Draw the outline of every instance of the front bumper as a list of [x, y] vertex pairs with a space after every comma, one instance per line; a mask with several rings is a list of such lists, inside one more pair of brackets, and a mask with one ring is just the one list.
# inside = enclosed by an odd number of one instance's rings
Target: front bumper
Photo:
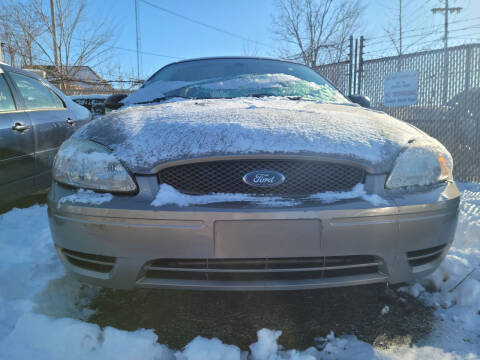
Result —
[[117, 196], [111, 201], [98, 206], [65, 203], [59, 204], [58, 199], [73, 192], [54, 183], [49, 196], [49, 216], [52, 235], [60, 257], [68, 270], [82, 280], [104, 286], [125, 289], [141, 287], [211, 290], [283, 290], [306, 289], [386, 282], [393, 283], [411, 282], [434, 271], [447, 253], [453, 239], [457, 221], [460, 195], [454, 182], [427, 191], [411, 194], [390, 194], [388, 206], [376, 207], [363, 200], [353, 200], [334, 204], [299, 208], [246, 208], [229, 206], [221, 207], [186, 207], [168, 206], [156, 208], [150, 206], [151, 199], [145, 199], [141, 193], [134, 198]]

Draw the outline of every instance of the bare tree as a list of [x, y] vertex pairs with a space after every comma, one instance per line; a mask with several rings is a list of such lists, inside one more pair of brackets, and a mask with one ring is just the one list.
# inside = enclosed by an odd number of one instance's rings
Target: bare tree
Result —
[[254, 57], [258, 56], [258, 52], [259, 52], [257, 45], [258, 44], [253, 44], [250, 42], [244, 42], [242, 48], [242, 55], [245, 56], [250, 56]]
[[[49, 2], [45, 0], [25, 0], [21, 2], [10, 0], [6, 3], [0, 7], [0, 31], [7, 48], [12, 65], [28, 66], [37, 65], [55, 65], [55, 77], [60, 88], [65, 89], [68, 82], [75, 78], [77, 72], [82, 70], [81, 66], [99, 67], [111, 60], [114, 55], [112, 48], [115, 38], [115, 26], [110, 19], [102, 19], [98, 17], [88, 17], [86, 0], [55, 0], [57, 49], [53, 49], [52, 40], [53, 32]], [[58, 56], [58, 64], [55, 64], [54, 50]]]
[[[76, 72], [80, 70], [80, 66], [88, 65], [92, 67], [97, 67], [110, 60], [113, 55], [111, 46], [114, 40], [114, 26], [105, 19], [89, 18], [86, 13], [86, 0], [55, 0], [56, 15], [57, 51], [58, 58], [57, 73], [61, 89], [65, 87], [67, 82], [76, 77]], [[46, 36], [36, 38], [36, 44], [49, 63], [53, 65], [55, 56], [51, 44], [51, 40], [53, 32], [49, 9], [43, 0], [31, 0], [37, 16], [41, 19], [46, 30]]]
[[7, 53], [9, 57], [9, 62], [12, 66], [16, 66], [17, 54], [17, 50], [18, 48], [16, 44], [15, 33], [11, 26], [9, 19], [9, 17], [6, 13], [2, 11], [0, 15], [0, 42], [4, 47], [6, 53], [4, 56], [5, 58]]
[[[383, 4], [387, 11], [388, 25], [383, 29], [390, 43], [394, 46], [396, 54], [399, 56], [409, 51], [422, 49], [420, 45], [427, 38], [438, 32], [438, 29], [428, 26], [433, 24], [428, 7], [428, 0], [396, 0]], [[417, 24], [420, 18], [425, 25], [418, 29]]]
[[360, 17], [364, 9], [361, 0], [276, 0], [276, 13], [272, 17], [272, 27], [275, 38], [281, 42], [280, 56], [301, 61], [307, 65], [314, 67], [321, 63], [339, 61], [343, 59], [347, 52], [347, 38], [357, 30], [360, 24]]
[[0, 9], [0, 36], [4, 42], [12, 65], [27, 66], [33, 65], [38, 59], [38, 52], [35, 46], [35, 39], [39, 37], [45, 32], [45, 28], [42, 23], [41, 19], [37, 16], [31, 3], [16, 2], [10, 1], [3, 4]]
[[110, 83], [114, 87], [116, 91], [121, 92], [126, 92], [128, 93], [135, 90], [144, 83], [137, 78], [136, 71], [133, 67], [127, 68], [122, 64], [118, 62], [116, 63], [109, 62], [109, 63], [104, 65], [100, 75]]

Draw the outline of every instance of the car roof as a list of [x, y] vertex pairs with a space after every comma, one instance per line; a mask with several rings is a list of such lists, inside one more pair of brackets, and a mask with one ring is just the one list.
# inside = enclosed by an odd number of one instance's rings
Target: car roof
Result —
[[207, 60], [226, 59], [236, 59], [243, 60], [241, 59], [262, 60], [266, 60], [283, 62], [292, 63], [305, 66], [307, 66], [303, 64], [292, 60], [286, 59], [282, 59], [267, 57], [244, 56], [217, 56], [213, 57], [203, 57], [187, 59], [183, 59], [175, 62], [170, 63], [164, 66], [193, 61]]
[[1, 62], [0, 63], [0, 68], [3, 68], [4, 71], [13, 71], [21, 74], [43, 80], [46, 80], [42, 78], [42, 77], [35, 73], [34, 72], [11, 66], [5, 63]]
[[265, 57], [261, 57], [239, 56], [217, 56], [215, 57], [202, 57], [198, 58], [186, 59], [181, 60], [164, 65], [151, 75], [145, 82], [146, 84], [151, 79], [158, 73], [167, 67], [183, 63], [190, 62], [206, 60], [234, 59], [243, 60], [247, 59], [260, 60], [265, 60], [282, 62], [295, 64], [308, 67], [308, 66], [292, 60], [281, 59]]

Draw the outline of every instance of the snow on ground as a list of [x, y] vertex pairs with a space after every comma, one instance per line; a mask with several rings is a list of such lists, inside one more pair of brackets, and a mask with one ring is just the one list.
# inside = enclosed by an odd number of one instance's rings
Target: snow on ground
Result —
[[[337, 337], [332, 333], [325, 338], [317, 338], [318, 345], [303, 351], [281, 349], [277, 341], [282, 329], [259, 329], [257, 343], [251, 344], [249, 353], [233, 345], [224, 344], [218, 339], [195, 338], [184, 349], [176, 350], [157, 343], [157, 337], [152, 330], [142, 329], [130, 332], [108, 327], [102, 329], [98, 326], [84, 321], [91, 314], [88, 305], [99, 289], [80, 284], [66, 275], [58, 259], [50, 236], [45, 206], [34, 206], [27, 209], [15, 209], [0, 216], [0, 358], [9, 360], [33, 358], [38, 359], [166, 359], [185, 360], [206, 359], [297, 360], [330, 359], [480, 359], [480, 184], [461, 184], [463, 195], [460, 220], [454, 245], [446, 259], [435, 273], [423, 282], [405, 289], [425, 302], [435, 307], [437, 320], [433, 331], [427, 338], [412, 346], [402, 346], [386, 350], [376, 349], [352, 336]], [[384, 316], [390, 316], [386, 310]]]

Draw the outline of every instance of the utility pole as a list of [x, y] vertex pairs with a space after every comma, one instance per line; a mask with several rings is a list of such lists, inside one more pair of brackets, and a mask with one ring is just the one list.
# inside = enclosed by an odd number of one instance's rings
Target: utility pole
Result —
[[141, 76], [142, 61], [141, 56], [141, 40], [140, 33], [139, 12], [139, 7], [138, 0], [135, 0], [135, 13], [136, 35], [136, 45], [137, 67], [137, 80], [140, 80]]
[[448, 99], [448, 82], [449, 78], [448, 69], [449, 64], [448, 43], [448, 17], [449, 13], [460, 13], [463, 7], [449, 7], [449, 0], [444, 0], [445, 4], [444, 8], [432, 8], [431, 10], [433, 14], [439, 13], [443, 13], [444, 17], [444, 67], [443, 92], [443, 104], [446, 104]]
[[53, 46], [54, 60], [55, 66], [58, 72], [58, 64], [59, 66], [57, 51], [57, 43], [56, 28], [55, 7], [55, 0], [50, 0], [51, 13], [52, 33]]
[[464, 8], [460, 7], [449, 7], [449, 0], [444, 0], [445, 2], [445, 7], [441, 8], [432, 8], [431, 10], [433, 14], [439, 13], [443, 13], [444, 15], [444, 47], [448, 49], [448, 17], [449, 13], [460, 13], [460, 11]]
[[399, 56], [403, 55], [402, 54], [402, 16], [402, 0], [399, 0]]

